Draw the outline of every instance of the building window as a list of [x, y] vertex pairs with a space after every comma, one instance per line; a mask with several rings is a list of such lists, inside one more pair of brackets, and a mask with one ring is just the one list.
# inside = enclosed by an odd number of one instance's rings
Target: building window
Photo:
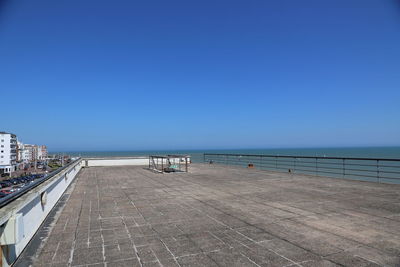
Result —
[[1, 149], [1, 153], [4, 153], [3, 149], [2, 151]]
[[4, 139], [1, 139], [1, 142], [4, 142]]

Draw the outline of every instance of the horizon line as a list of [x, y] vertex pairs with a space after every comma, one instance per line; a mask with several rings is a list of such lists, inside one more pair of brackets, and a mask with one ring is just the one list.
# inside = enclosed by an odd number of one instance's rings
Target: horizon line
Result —
[[137, 152], [160, 151], [193, 151], [216, 150], [267, 150], [280, 149], [284, 150], [297, 149], [338, 149], [343, 148], [341, 149], [352, 148], [400, 148], [400, 145], [369, 145], [367, 146], [325, 146], [291, 147], [267, 147], [253, 148], [249, 147], [243, 148], [190, 148], [168, 149], [164, 148], [160, 149], [132, 149], [110, 150], [85, 150], [87, 149], [79, 150], [49, 150], [49, 153], [56, 152]]

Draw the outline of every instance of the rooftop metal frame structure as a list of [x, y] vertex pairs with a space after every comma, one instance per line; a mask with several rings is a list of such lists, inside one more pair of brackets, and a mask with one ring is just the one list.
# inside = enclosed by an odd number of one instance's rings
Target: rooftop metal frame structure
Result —
[[190, 156], [188, 155], [150, 155], [149, 158], [149, 169], [153, 170], [154, 171], [162, 173], [167, 172], [165, 173], [174, 172], [188, 172], [188, 165], [190, 162]]

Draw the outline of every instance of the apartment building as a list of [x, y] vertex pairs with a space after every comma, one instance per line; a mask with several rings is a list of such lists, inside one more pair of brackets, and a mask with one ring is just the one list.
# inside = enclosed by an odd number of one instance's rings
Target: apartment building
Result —
[[29, 162], [32, 162], [38, 159], [38, 155], [37, 153], [38, 149], [37, 145], [25, 144], [25, 148], [27, 151], [27, 158]]
[[26, 158], [27, 156], [28, 161], [32, 162], [36, 160], [38, 161], [42, 161], [47, 159], [48, 155], [47, 147], [44, 145], [37, 145], [25, 144], [24, 146], [27, 154]]
[[14, 171], [16, 170], [17, 162], [17, 137], [15, 134], [4, 132], [0, 132], [0, 174], [10, 174]]
[[29, 151], [25, 148], [25, 144], [19, 141], [17, 141], [17, 162], [20, 163], [25, 163], [29, 162]]
[[[46, 160], [48, 156], [48, 154], [47, 147], [45, 145], [41, 145], [39, 146], [38, 147], [38, 159], [41, 160]], [[39, 150], [40, 152], [40, 158], [39, 155]]]
[[25, 144], [19, 141], [17, 141], [17, 165], [18, 165], [17, 169], [23, 169], [28, 166], [29, 162], [29, 153], [28, 149], [25, 148]]

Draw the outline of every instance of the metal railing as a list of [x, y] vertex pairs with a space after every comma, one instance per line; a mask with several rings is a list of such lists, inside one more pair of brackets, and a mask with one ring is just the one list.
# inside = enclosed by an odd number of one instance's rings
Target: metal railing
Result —
[[302, 156], [257, 155], [239, 154], [227, 154], [205, 153], [203, 157], [204, 162], [232, 165], [237, 165], [245, 167], [254, 167], [259, 169], [272, 170], [293, 173], [299, 173], [319, 176], [323, 176], [380, 182], [391, 183], [400, 183], [400, 159], [386, 158], [364, 158], [324, 157]]

